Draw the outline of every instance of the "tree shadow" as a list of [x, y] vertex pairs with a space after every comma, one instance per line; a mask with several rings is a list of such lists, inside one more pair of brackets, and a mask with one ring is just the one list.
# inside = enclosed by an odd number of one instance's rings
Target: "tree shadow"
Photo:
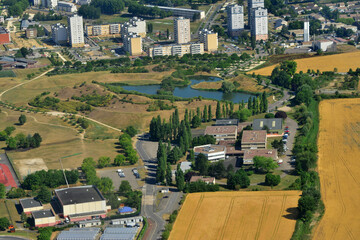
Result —
[[20, 214], [24, 211], [23, 210], [20, 204], [15, 204], [16, 209], [19, 215], [22, 215]]
[[294, 208], [290, 208], [286, 209], [286, 211], [288, 214], [282, 216], [284, 217], [291, 220], [297, 220], [298, 216], [298, 208], [296, 207], [292, 207]]

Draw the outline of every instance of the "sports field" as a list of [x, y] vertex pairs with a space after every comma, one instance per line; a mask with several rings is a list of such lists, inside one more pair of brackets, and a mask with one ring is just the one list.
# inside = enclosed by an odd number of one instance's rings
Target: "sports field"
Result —
[[[309, 69], [317, 71], [318, 68], [321, 72], [326, 71], [333, 71], [336, 67], [338, 70], [338, 72], [348, 72], [351, 67], [354, 70], [359, 67], [360, 57], [360, 50], [355, 52], [351, 52], [347, 53], [330, 55], [326, 56], [313, 57], [309, 58], [297, 59], [294, 61], [297, 62], [297, 72], [301, 71], [305, 72]], [[271, 66], [249, 72], [262, 75], [271, 75], [272, 70], [274, 69], [276, 65]]]
[[322, 198], [325, 205], [325, 213], [317, 228], [315, 229], [313, 239], [357, 239], [360, 235], [360, 215], [356, 213], [360, 208], [360, 163], [359, 159], [360, 153], [360, 99], [338, 99], [323, 101], [320, 104], [320, 126], [318, 143], [319, 151], [319, 156], [318, 169], [320, 177]]
[[188, 195], [175, 222], [169, 239], [202, 239], [206, 240], [217, 239], [290, 239], [293, 233], [295, 226], [297, 214], [297, 203], [301, 193], [300, 191], [268, 191], [264, 192], [220, 192], [194, 193]]

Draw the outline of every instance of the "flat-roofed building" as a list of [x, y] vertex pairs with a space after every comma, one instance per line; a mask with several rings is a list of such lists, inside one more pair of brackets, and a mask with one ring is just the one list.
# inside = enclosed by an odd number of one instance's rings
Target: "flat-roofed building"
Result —
[[242, 6], [235, 4], [231, 4], [233, 5], [228, 5], [226, 9], [227, 9], [227, 24], [228, 34], [233, 37], [235, 36], [239, 36], [244, 29], [244, 13], [243, 6]]
[[277, 150], [275, 149], [246, 149], [248, 150], [244, 150], [243, 163], [245, 165], [249, 165], [254, 163], [253, 160], [253, 158], [257, 156], [268, 157], [272, 158], [273, 160], [277, 160], [278, 156], [277, 155]]
[[125, 218], [112, 220], [111, 223], [113, 225], [131, 225], [141, 222], [143, 222], [143, 217], [141, 216], [135, 216], [133, 217]]
[[51, 29], [52, 39], [56, 44], [61, 45], [67, 44], [68, 40], [68, 28], [64, 25], [60, 23], [58, 23], [56, 24], [51, 26]]
[[34, 211], [31, 213], [34, 220], [34, 225], [37, 227], [45, 227], [57, 225], [56, 224], [61, 221], [58, 221], [57, 223], [55, 215], [51, 209], [43, 209], [45, 210]]
[[283, 119], [281, 118], [270, 118], [266, 119], [254, 119], [253, 122], [253, 130], [266, 130], [266, 128], [271, 131], [277, 131], [282, 129], [282, 123]]
[[75, 16], [68, 17], [68, 26], [69, 36], [69, 40], [71, 47], [83, 47], [84, 45], [84, 37], [83, 22], [83, 18], [82, 16], [74, 15]]
[[29, 28], [25, 30], [25, 34], [26, 38], [30, 39], [38, 37], [37, 36], [37, 29], [35, 28]]
[[129, 22], [124, 22], [126, 23], [121, 24], [121, 35], [123, 36], [128, 35], [131, 33], [135, 33], [139, 35], [143, 38], [146, 37], [146, 21], [142, 19], [137, 17], [134, 17], [130, 19]]
[[209, 162], [210, 161], [215, 161], [224, 160], [225, 158], [226, 150], [226, 146], [225, 146], [209, 144], [207, 145], [197, 146], [193, 148], [195, 156], [202, 154], [206, 156]]
[[217, 51], [218, 47], [218, 34], [212, 31], [207, 29], [203, 29], [203, 30], [199, 32], [200, 42], [204, 43], [204, 50], [210, 52]]
[[324, 52], [325, 52], [332, 47], [334, 46], [332, 45], [336, 45], [333, 41], [329, 40], [318, 40], [315, 42], [313, 42], [313, 46], [314, 50], [316, 50], [320, 49]]
[[190, 184], [191, 183], [199, 181], [205, 182], [207, 184], [215, 184], [216, 182], [214, 177], [210, 177], [198, 176], [192, 176], [190, 180]]
[[132, 56], [141, 55], [142, 53], [142, 40], [141, 36], [136, 34], [137, 33], [131, 33], [128, 35], [123, 36], [123, 42], [124, 50], [130, 54]]
[[77, 10], [76, 6], [75, 5], [75, 4], [69, 2], [59, 1], [57, 5], [57, 7], [58, 11], [71, 12], [76, 12]]
[[203, 54], [204, 52], [204, 44], [202, 43], [190, 43], [188, 44], [174, 45], [156, 46], [148, 48], [148, 55], [149, 57], [162, 56], [171, 56], [169, 55], [176, 56], [182, 56], [185, 54]]
[[253, 130], [244, 130], [243, 133], [241, 143], [241, 148], [242, 150], [249, 149], [266, 149], [267, 136], [267, 132], [264, 130], [257, 130], [259, 131]]
[[[92, 240], [99, 239], [98, 235], [100, 232], [100, 228], [70, 228], [69, 230], [65, 231], [61, 231], [59, 235], [58, 235], [56, 239], [59, 240]], [[114, 238], [117, 239], [119, 238]]]
[[216, 140], [216, 141], [227, 140], [236, 140], [237, 136], [237, 126], [207, 126], [205, 130], [204, 136], [205, 135], [209, 135], [213, 136]]
[[205, 17], [205, 11], [192, 9], [184, 8], [178, 8], [161, 6], [147, 5], [144, 6], [149, 7], [156, 7], [160, 9], [160, 10], [172, 12], [173, 16], [180, 16], [191, 19], [204, 19]]
[[104, 36], [116, 34], [120, 34], [120, 25], [119, 23], [116, 23], [112, 24], [94, 25], [88, 25], [85, 27], [85, 31], [88, 37], [89, 36]]
[[191, 40], [190, 21], [191, 20], [183, 17], [179, 17], [174, 19], [174, 38], [176, 43], [179, 44], [183, 44], [187, 43], [191, 41]]
[[260, 8], [251, 9], [250, 22], [250, 24], [251, 36], [255, 37], [255, 40], [267, 40], [268, 38], [268, 13], [267, 9], [258, 7]]
[[43, 206], [41, 202], [32, 198], [27, 198], [25, 199], [20, 199], [19, 202], [25, 214], [29, 214], [34, 211], [42, 210], [43, 208]]
[[71, 188], [55, 189], [55, 195], [60, 207], [61, 212], [64, 217], [69, 217], [71, 221], [78, 221], [87, 219], [91, 219], [92, 216], [100, 216], [105, 217], [108, 209], [110, 209], [106, 205], [106, 200], [95, 186], [88, 185], [88, 186], [71, 187]]
[[101, 220], [99, 219], [90, 219], [92, 220], [79, 221], [78, 224], [79, 228], [85, 228], [89, 227], [100, 226], [101, 224]]
[[216, 121], [214, 125], [215, 126], [229, 126], [231, 125], [238, 126], [239, 120], [237, 119], [216, 119]]

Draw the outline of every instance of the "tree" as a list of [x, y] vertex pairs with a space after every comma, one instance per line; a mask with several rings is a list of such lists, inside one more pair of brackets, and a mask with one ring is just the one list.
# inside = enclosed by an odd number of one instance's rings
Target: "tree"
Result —
[[1, 231], [5, 231], [10, 225], [10, 222], [8, 218], [4, 217], [3, 217], [1, 218], [0, 219], [0, 229]]
[[281, 180], [280, 175], [274, 175], [270, 173], [267, 173], [265, 177], [265, 184], [272, 187], [275, 186], [277, 186], [280, 182]]
[[249, 186], [250, 184], [250, 180], [246, 173], [243, 169], [239, 169], [235, 174], [231, 172], [229, 172], [227, 180], [227, 185], [229, 189], [236, 189], [245, 188]]
[[25, 124], [27, 119], [25, 115], [21, 114], [18, 120], [20, 125], [24, 125]]
[[47, 187], [43, 186], [41, 186], [37, 196], [37, 200], [38, 200], [42, 203], [47, 203], [51, 202], [51, 192]]
[[171, 167], [169, 162], [167, 163], [166, 174], [166, 183], [169, 187], [172, 183], [172, 172]]
[[107, 157], [103, 156], [99, 158], [98, 161], [98, 167], [101, 168], [107, 167], [110, 163], [111, 159], [110, 161], [110, 157]]
[[6, 188], [4, 184], [0, 183], [0, 199], [4, 199], [6, 194]]
[[270, 157], [256, 156], [253, 158], [254, 166], [257, 169], [255, 170], [259, 170], [261, 169], [263, 171], [268, 172], [277, 168], [278, 167], [277, 163]]
[[278, 113], [277, 111], [274, 117], [277, 118], [282, 118], [284, 121], [287, 117], [287, 116], [286, 112], [282, 111], [278, 111]]
[[295, 61], [285, 60], [287, 61], [283, 61], [280, 65], [280, 69], [284, 71], [291, 76], [292, 76], [295, 74], [297, 67], [297, 63]]
[[180, 164], [177, 165], [176, 178], [176, 185], [179, 191], [183, 191], [185, 186], [184, 174], [180, 167]]
[[109, 193], [113, 190], [113, 184], [112, 180], [108, 177], [103, 177], [99, 180], [101, 181], [97, 184], [97, 186], [101, 192], [106, 193], [104, 194]]
[[117, 155], [114, 159], [114, 165], [119, 166], [121, 166], [125, 164], [126, 158], [124, 155], [118, 154], [120, 155]]
[[212, 115], [211, 105], [209, 105], [208, 110], [208, 117], [207, 122], [210, 122], [211, 121], [213, 116]]
[[138, 132], [138, 130], [133, 126], [129, 126], [123, 131], [126, 133], [131, 137], [134, 137]]
[[228, 81], [223, 81], [222, 83], [221, 90], [225, 93], [229, 93], [233, 92], [236, 88], [234, 84], [232, 83], [234, 82]]
[[207, 113], [208, 115], [207, 107], [208, 106], [204, 105], [203, 114], [203, 121], [206, 122], [208, 121], [208, 116]]
[[216, 119], [220, 119], [221, 117], [221, 108], [219, 100], [217, 103], [216, 112]]
[[127, 193], [132, 191], [131, 185], [130, 184], [127, 180], [123, 180], [122, 182], [121, 180], [121, 183], [119, 187], [119, 192], [122, 194], [127, 194]]
[[196, 128], [200, 126], [201, 124], [201, 120], [199, 116], [197, 115], [196, 115], [192, 118], [191, 125], [192, 123], [192, 128]]
[[311, 87], [309, 85], [305, 84], [299, 88], [299, 90], [296, 95], [294, 100], [296, 104], [306, 103], [304, 104], [308, 106], [309, 106], [311, 102], [313, 96], [313, 92]]
[[195, 169], [199, 171], [200, 175], [207, 175], [208, 170], [209, 166], [209, 163], [207, 157], [203, 154], [201, 153], [196, 157], [195, 162]]
[[79, 8], [78, 13], [78, 14], [82, 16], [87, 19], [96, 19], [100, 18], [101, 13], [100, 8], [97, 8], [93, 6], [89, 5], [83, 5]]

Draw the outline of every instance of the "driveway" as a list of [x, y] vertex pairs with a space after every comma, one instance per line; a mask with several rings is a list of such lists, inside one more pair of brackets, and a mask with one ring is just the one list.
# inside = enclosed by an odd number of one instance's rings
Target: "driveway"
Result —
[[285, 177], [286, 175], [292, 173], [290, 172], [294, 170], [294, 163], [290, 162], [292, 155], [292, 151], [295, 141], [295, 135], [298, 128], [298, 125], [296, 121], [288, 117], [285, 121], [285, 126], [288, 126], [290, 131], [290, 136], [289, 134], [288, 140], [286, 145], [288, 149], [285, 153], [285, 154], [282, 158], [283, 162], [279, 167], [278, 169], [283, 171], [283, 173], [281, 176], [281, 177]]

